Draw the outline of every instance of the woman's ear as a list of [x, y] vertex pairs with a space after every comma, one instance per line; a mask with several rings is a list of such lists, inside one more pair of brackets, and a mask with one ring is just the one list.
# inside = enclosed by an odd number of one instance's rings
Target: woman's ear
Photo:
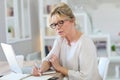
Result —
[[71, 22], [75, 22], [75, 18], [73, 18], [69, 21]]

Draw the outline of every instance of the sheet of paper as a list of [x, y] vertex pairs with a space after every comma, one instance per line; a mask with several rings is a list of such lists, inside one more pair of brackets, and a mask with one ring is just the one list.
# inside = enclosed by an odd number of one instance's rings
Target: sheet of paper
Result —
[[26, 78], [22, 80], [47, 80], [52, 77], [54, 76], [46, 75], [44, 76], [38, 76], [40, 77], [31, 76], [27, 78]]
[[28, 76], [30, 74], [25, 74], [15, 73], [11, 72], [11, 73], [0, 78], [0, 80], [19, 80], [23, 77]]
[[15, 73], [11, 73], [9, 74], [4, 76], [0, 78], [0, 80], [46, 80], [52, 77], [54, 76], [49, 75], [37, 76], [39, 77], [32, 76], [28, 76], [31, 74], [23, 74]]

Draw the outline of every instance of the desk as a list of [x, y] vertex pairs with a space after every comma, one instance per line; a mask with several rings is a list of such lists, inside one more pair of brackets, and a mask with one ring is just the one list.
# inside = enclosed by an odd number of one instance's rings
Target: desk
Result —
[[[0, 75], [2, 75], [6, 74], [10, 72], [10, 69], [8, 63], [5, 61], [0, 61]], [[24, 62], [24, 66], [33, 66], [34, 65], [34, 61], [26, 61], [28, 62]]]
[[113, 56], [115, 57], [111, 57], [109, 58], [110, 62], [109, 64], [108, 71], [107, 80], [120, 80], [120, 56]]
[[[8, 63], [5, 61], [0, 61], [0, 75], [4, 75], [9, 73], [10, 71], [10, 69]], [[60, 73], [56, 73], [52, 74], [49, 74], [56, 77], [60, 77], [59, 78], [58, 80], [62, 80], [63, 79], [63, 75]], [[24, 66], [33, 66], [34, 65], [34, 61], [26, 61], [28, 62], [24, 62]]]
[[110, 57], [110, 62], [115, 63], [120, 63], [120, 56], [113, 56], [115, 57]]
[[10, 70], [8, 63], [6, 61], [2, 61], [2, 63], [0, 60], [0, 75], [3, 75], [9, 72]]

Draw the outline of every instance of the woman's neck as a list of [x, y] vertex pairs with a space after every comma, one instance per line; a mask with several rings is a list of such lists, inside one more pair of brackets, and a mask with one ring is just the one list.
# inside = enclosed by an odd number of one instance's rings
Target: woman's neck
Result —
[[82, 34], [82, 33], [75, 29], [76, 30], [71, 31], [67, 37], [66, 38], [68, 42], [68, 46], [69, 44], [71, 47], [71, 43], [77, 42], [77, 41], [80, 37]]

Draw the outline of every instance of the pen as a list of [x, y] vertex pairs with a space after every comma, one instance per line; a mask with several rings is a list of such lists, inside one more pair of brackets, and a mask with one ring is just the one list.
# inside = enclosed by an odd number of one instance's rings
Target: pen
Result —
[[35, 60], [34, 65], [38, 68], [40, 68], [40, 66], [37, 60], [36, 62]]
[[35, 61], [34, 63], [35, 67], [37, 67], [39, 73], [37, 74], [42, 75], [40, 70], [40, 66], [38, 62], [39, 61]]

